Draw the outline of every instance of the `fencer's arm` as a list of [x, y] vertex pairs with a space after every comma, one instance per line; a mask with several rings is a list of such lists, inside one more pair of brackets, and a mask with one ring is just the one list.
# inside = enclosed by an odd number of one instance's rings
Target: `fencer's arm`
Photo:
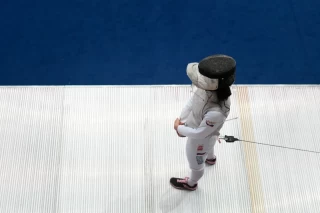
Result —
[[192, 105], [192, 97], [191, 97], [186, 104], [182, 110], [182, 111], [180, 115], [180, 121], [183, 123], [185, 123], [190, 113], [192, 108], [191, 109]]
[[205, 116], [201, 123], [199, 127], [195, 129], [193, 128], [182, 125], [178, 125], [177, 132], [181, 135], [191, 138], [196, 139], [203, 139], [205, 138], [216, 130], [225, 120], [225, 118], [221, 113], [217, 112], [208, 112]]

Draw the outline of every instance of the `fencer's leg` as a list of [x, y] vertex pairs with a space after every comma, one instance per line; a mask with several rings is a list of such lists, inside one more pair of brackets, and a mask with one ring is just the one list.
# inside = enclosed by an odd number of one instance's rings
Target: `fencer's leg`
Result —
[[217, 156], [214, 155], [214, 147], [212, 147], [208, 152], [207, 159], [213, 159]]
[[204, 173], [204, 169], [197, 170], [193, 170], [192, 168], [190, 178], [188, 180], [188, 185], [193, 186], [195, 186], [202, 177], [203, 177]]
[[206, 159], [206, 163], [210, 165], [215, 165], [217, 160], [216, 156], [212, 157], [214, 158], [208, 158]]
[[216, 157], [214, 153], [214, 148], [216, 141], [219, 138], [215, 137], [214, 137], [209, 147], [208, 148], [208, 154], [206, 159], [206, 163], [211, 164], [209, 165], [214, 165], [216, 162]]
[[195, 186], [200, 179], [201, 179], [204, 174], [204, 170], [205, 166], [204, 162], [207, 157], [207, 153], [203, 150], [204, 146], [200, 144], [197, 143], [197, 141], [191, 139], [187, 141], [186, 151], [187, 153], [187, 157], [191, 171], [190, 177], [188, 180], [188, 184], [191, 186]]
[[197, 183], [203, 175], [204, 171], [204, 162], [206, 158], [206, 157], [205, 153], [200, 153], [200, 157], [197, 153], [199, 154], [197, 150], [198, 145], [197, 145], [196, 141], [192, 141], [192, 139], [188, 139], [187, 141], [186, 148], [186, 153], [190, 168], [191, 168], [191, 178], [187, 177], [183, 179], [181, 178], [171, 178], [170, 181], [171, 185], [176, 188], [179, 189], [189, 190], [193, 191], [197, 189]]

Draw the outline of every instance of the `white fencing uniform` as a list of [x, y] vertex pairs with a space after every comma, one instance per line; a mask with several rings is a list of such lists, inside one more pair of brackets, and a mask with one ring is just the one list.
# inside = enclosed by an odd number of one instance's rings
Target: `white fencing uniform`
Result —
[[204, 175], [205, 160], [214, 158], [214, 146], [220, 134], [219, 132], [229, 114], [231, 102], [230, 103], [230, 98], [225, 101], [219, 102], [215, 91], [206, 91], [199, 88], [197, 90], [187, 104], [183, 109], [180, 117], [180, 121], [185, 124], [178, 127], [177, 131], [180, 135], [188, 137], [186, 145], [186, 153], [190, 168], [192, 170], [189, 182], [192, 186]]
[[174, 127], [179, 136], [184, 136], [188, 137], [186, 145], [186, 153], [191, 171], [191, 176], [183, 179], [174, 177], [170, 178], [170, 184], [176, 189], [196, 190], [198, 186], [198, 182], [204, 174], [205, 161], [212, 165], [215, 163], [214, 146], [220, 134], [219, 132], [227, 118], [230, 110], [230, 101], [231, 91], [230, 86], [235, 82], [236, 62], [232, 57], [222, 54], [216, 54], [206, 57], [199, 62], [193, 62], [188, 64], [186, 70], [188, 76], [192, 83], [197, 89], [192, 97], [182, 111], [180, 118], [175, 120]]

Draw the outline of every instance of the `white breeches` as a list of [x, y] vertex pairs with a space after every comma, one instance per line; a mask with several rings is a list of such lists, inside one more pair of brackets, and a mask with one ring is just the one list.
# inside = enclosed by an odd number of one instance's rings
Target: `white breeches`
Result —
[[191, 176], [190, 178], [193, 183], [197, 182], [203, 175], [204, 174], [205, 162], [206, 158], [211, 159], [214, 157], [214, 146], [218, 138], [219, 137], [215, 136], [211, 138], [203, 140], [197, 140], [189, 138], [188, 139], [186, 145], [186, 153], [189, 164], [190, 169], [192, 170], [191, 172]]
[[205, 165], [205, 161], [208, 157], [208, 159], [212, 159], [214, 156], [214, 146], [219, 137], [215, 136], [211, 138], [204, 140], [197, 140], [189, 138], [188, 139], [186, 145], [186, 153], [190, 168], [190, 169], [195, 170], [200, 170], [204, 169]]

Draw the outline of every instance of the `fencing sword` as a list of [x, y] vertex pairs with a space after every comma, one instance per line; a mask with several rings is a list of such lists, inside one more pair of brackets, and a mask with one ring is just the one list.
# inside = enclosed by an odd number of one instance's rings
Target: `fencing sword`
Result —
[[320, 152], [309, 150], [295, 148], [282, 146], [274, 145], [270, 144], [262, 143], [251, 141], [243, 140], [233, 137], [235, 136], [230, 136], [224, 135], [226, 136], [220, 138], [218, 139], [222, 139], [224, 140], [228, 143], [234, 143], [236, 141], [240, 141], [248, 143], [252, 143], [257, 144], [271, 146], [281, 148], [290, 149], [294, 150], [307, 152], [316, 153], [320, 154]]
[[[239, 139], [232, 136], [225, 135], [224, 137], [220, 137], [219, 140], [220, 144], [221, 143], [220, 139], [224, 140], [228, 143], [233, 143], [237, 141], [241, 141], [241, 142], [257, 144], [262, 145], [270, 146], [279, 148], [290, 149], [298, 151], [301, 151], [315, 153], [320, 154], [320, 152], [316, 151], [301, 149], [289, 147], [276, 145], [269, 144], [257, 142], [244, 140]], [[227, 120], [225, 121], [229, 121], [238, 119], [238, 117], [236, 117]]]
[[[298, 151], [302, 151], [307, 152], [320, 154], [320, 152], [316, 151], [301, 149], [289, 147], [276, 145], [269, 144], [257, 142], [244, 140], [239, 139], [232, 136], [225, 135], [224, 137], [219, 137], [219, 143], [221, 143], [220, 138], [228, 143], [233, 143], [237, 141], [239, 141], [243, 142], [256, 144], [270, 146], [280, 148], [289, 149]], [[234, 117], [234, 118], [228, 119], [225, 121], [229, 121], [238, 119], [238, 117]], [[222, 122], [217, 122], [220, 123], [224, 123]]]

